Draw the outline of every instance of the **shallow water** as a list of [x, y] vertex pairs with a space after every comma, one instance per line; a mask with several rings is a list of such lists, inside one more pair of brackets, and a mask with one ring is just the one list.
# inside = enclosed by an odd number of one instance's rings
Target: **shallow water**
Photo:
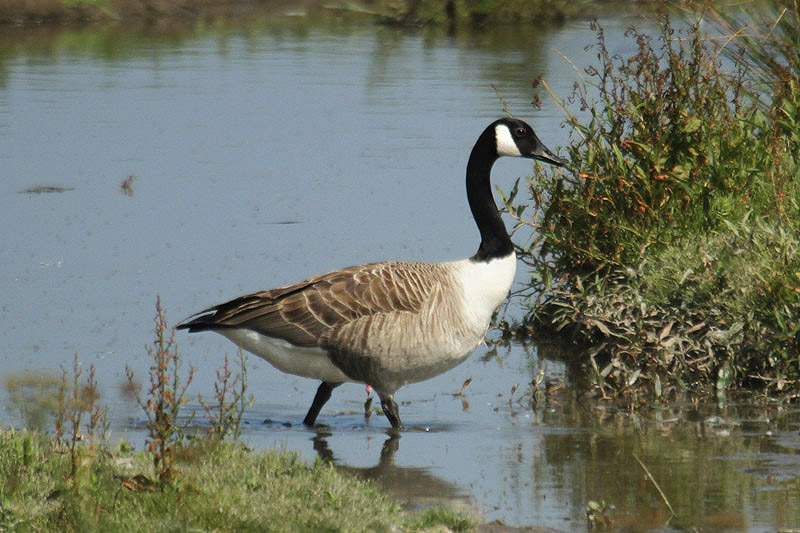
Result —
[[[595, 40], [585, 20], [550, 28], [503, 28], [478, 35], [413, 33], [367, 24], [310, 22], [305, 16], [208, 24], [168, 31], [11, 29], [0, 38], [0, 220], [3, 228], [0, 321], [0, 367], [7, 383], [41, 370], [57, 377], [77, 353], [84, 366], [93, 364], [115, 421], [115, 435], [142, 442], [141, 414], [121, 392], [127, 364], [144, 381], [156, 294], [160, 296], [172, 323], [197, 310], [249, 291], [275, 287], [341, 266], [383, 259], [446, 260], [472, 255], [479, 241], [465, 201], [463, 181], [467, 151], [486, 124], [504, 112], [490, 84], [495, 84], [518, 116], [528, 119], [548, 146], [558, 152], [570, 140], [557, 107], [545, 94], [542, 111], [532, 110], [530, 80], [541, 73], [558, 96], [567, 97], [578, 74], [562, 54], [579, 66], [593, 59], [583, 48]], [[353, 472], [376, 480], [411, 506], [441, 503], [460, 506], [486, 520], [567, 530], [585, 529], [587, 502], [605, 500], [618, 528], [761, 531], [799, 526], [800, 414], [742, 406], [678, 406], [634, 416], [576, 399], [562, 363], [533, 349], [514, 345], [493, 350], [482, 346], [465, 364], [433, 380], [403, 388], [397, 396], [405, 423], [415, 428], [392, 440], [381, 417], [363, 418], [364, 388], [355, 384], [338, 388], [318, 420], [327, 426], [310, 431], [299, 424], [318, 384], [282, 374], [254, 358], [249, 363], [249, 381], [256, 403], [246, 414], [245, 440], [254, 447], [284, 446], [311, 460], [318, 454]], [[211, 396], [215, 371], [235, 348], [221, 336], [178, 334], [184, 365], [198, 368], [190, 393]], [[531, 410], [527, 383], [542, 370], [550, 381], [565, 385], [549, 402]], [[530, 162], [503, 159], [495, 166], [494, 182], [507, 189], [530, 169]], [[33, 401], [17, 402], [4, 387], [0, 421], [17, 424], [36, 409]], [[632, 47], [621, 35], [638, 18], [604, 17], [608, 43], [623, 54]], [[679, 514], [673, 519], [633, 454], [642, 459]], [[518, 319], [523, 312], [512, 302], [506, 316]]]

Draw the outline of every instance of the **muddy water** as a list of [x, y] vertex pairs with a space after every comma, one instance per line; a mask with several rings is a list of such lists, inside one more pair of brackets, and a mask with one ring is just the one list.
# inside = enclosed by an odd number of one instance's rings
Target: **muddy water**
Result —
[[[36, 415], [35, 399], [19, 400], [20, 385], [32, 376], [57, 375], [77, 353], [84, 366], [93, 364], [115, 421], [115, 436], [141, 442], [140, 414], [121, 392], [126, 364], [145, 380], [155, 298], [159, 294], [172, 322], [207, 306], [248, 291], [274, 287], [341, 266], [382, 259], [448, 260], [473, 254], [478, 238], [465, 201], [463, 180], [466, 157], [477, 134], [503, 110], [490, 84], [496, 84], [516, 115], [529, 119], [549, 147], [557, 151], [569, 141], [558, 108], [546, 97], [541, 112], [531, 109], [530, 80], [541, 73], [558, 96], [567, 96], [578, 75], [563, 55], [579, 66], [593, 59], [583, 48], [595, 40], [585, 20], [549, 28], [504, 28], [476, 35], [405, 32], [367, 24], [314, 22], [294, 16], [152, 32], [111, 30], [3, 30], [0, 39], [0, 212], [1, 242], [0, 365], [4, 380], [0, 421], [17, 424]], [[408, 505], [452, 504], [488, 520], [569, 531], [586, 529], [588, 502], [602, 502], [617, 529], [768, 531], [800, 527], [800, 413], [727, 404], [646, 410], [631, 416], [578, 398], [560, 360], [521, 346], [493, 348], [481, 347], [468, 362], [438, 378], [402, 389], [398, 394], [404, 421], [413, 428], [397, 440], [387, 437], [385, 420], [362, 415], [366, 392], [356, 384], [340, 387], [319, 418], [326, 427], [312, 431], [299, 426], [317, 383], [280, 374], [258, 360], [250, 360], [249, 379], [256, 404], [246, 413], [245, 441], [256, 447], [284, 446], [310, 459], [320, 455], [346, 470], [377, 481]], [[214, 372], [234, 347], [221, 337], [178, 335], [184, 365], [198, 368], [191, 392], [211, 396]], [[632, 46], [622, 38], [624, 29], [639, 18], [603, 18], [608, 43], [623, 53]], [[530, 168], [528, 162], [509, 160], [495, 166], [495, 183], [507, 188]], [[541, 372], [561, 389], [532, 409], [528, 383]], [[512, 319], [522, 314], [514, 303], [504, 312]], [[678, 515], [670, 518], [665, 498]]]

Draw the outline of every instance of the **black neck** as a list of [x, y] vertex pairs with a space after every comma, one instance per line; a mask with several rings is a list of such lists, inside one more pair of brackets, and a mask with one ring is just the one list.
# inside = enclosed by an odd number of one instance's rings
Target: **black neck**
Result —
[[495, 149], [494, 128], [488, 128], [479, 138], [472, 151], [468, 162], [466, 179], [467, 195], [470, 208], [481, 235], [480, 247], [471, 260], [478, 261], [488, 261], [495, 258], [504, 257], [512, 253], [514, 248], [493, 198], [490, 181], [490, 171], [498, 157]]

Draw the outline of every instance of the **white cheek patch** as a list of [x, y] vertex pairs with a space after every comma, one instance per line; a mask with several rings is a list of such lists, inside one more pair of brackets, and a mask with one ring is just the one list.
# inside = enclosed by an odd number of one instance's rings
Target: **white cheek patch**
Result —
[[506, 125], [500, 124], [495, 127], [497, 152], [499, 156], [521, 157], [522, 155], [512, 137], [510, 130]]

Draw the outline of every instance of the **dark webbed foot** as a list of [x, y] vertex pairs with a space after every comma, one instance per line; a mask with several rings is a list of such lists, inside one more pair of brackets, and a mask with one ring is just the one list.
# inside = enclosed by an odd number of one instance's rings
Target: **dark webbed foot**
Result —
[[394, 430], [399, 431], [405, 430], [399, 416], [399, 409], [391, 394], [389, 395], [381, 396], [381, 406], [384, 413]]
[[318, 388], [311, 406], [303, 422], [306, 426], [313, 426], [319, 413], [326, 402], [330, 399], [333, 389], [342, 384], [339, 383], [322, 382]]

